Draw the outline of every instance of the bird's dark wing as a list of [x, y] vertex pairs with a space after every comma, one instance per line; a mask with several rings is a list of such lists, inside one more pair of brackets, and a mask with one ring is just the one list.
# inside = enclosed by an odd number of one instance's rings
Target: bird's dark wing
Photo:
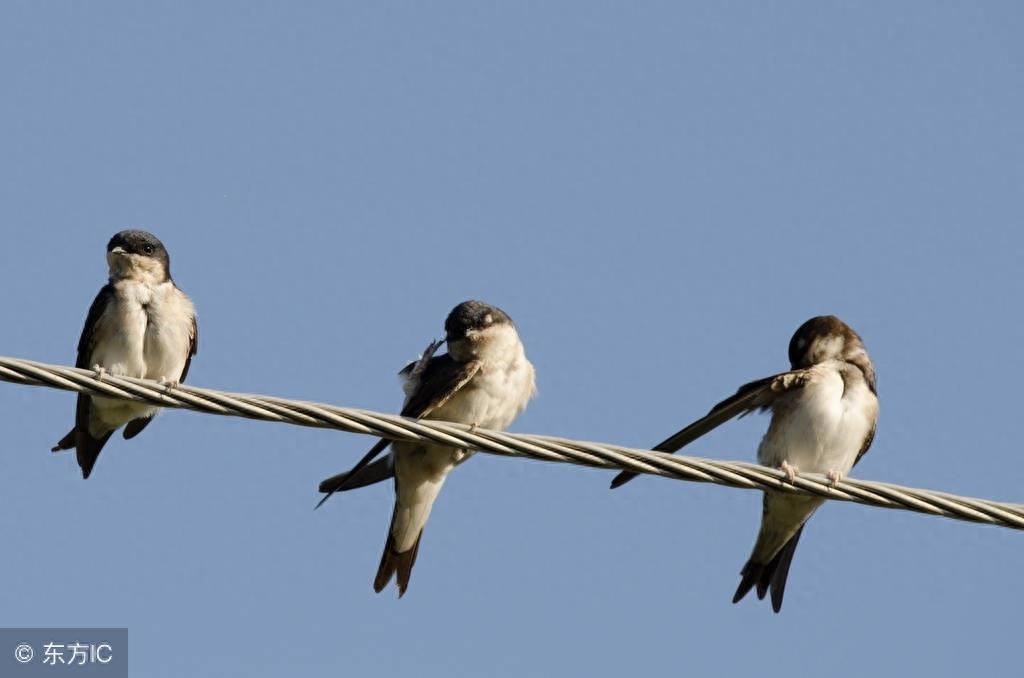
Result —
[[[417, 382], [413, 391], [408, 396], [401, 412], [402, 416], [419, 419], [426, 416], [441, 406], [472, 379], [481, 367], [481, 361], [456, 362], [448, 353], [437, 357], [431, 357], [424, 365], [422, 360], [415, 365], [420, 371], [416, 374]], [[360, 482], [359, 473], [389, 445], [390, 441], [382, 439], [340, 480], [338, 476], [327, 479], [320, 484], [320, 491], [328, 493], [316, 506], [322, 505], [333, 493], [345, 490]], [[415, 369], [410, 373], [416, 373]]]
[[113, 300], [115, 293], [113, 286], [108, 283], [98, 293], [91, 305], [79, 340], [77, 351], [76, 367], [84, 369], [91, 369], [93, 365], [88, 364], [95, 341], [99, 322], [109, 303]]
[[380, 482], [394, 476], [394, 468], [391, 456], [385, 456], [364, 467], [355, 478], [349, 481], [350, 473], [346, 472], [338, 474], [321, 482], [319, 488], [320, 493], [328, 493], [332, 491], [353, 490]]
[[129, 440], [141, 433], [152, 420], [155, 415], [151, 414], [147, 416], [134, 419], [127, 423], [123, 431], [123, 435], [124, 439]]
[[876, 432], [877, 420], [872, 426], [861, 447], [855, 460], [853, 465], [855, 466], [868, 451], [872, 444]]
[[444, 354], [430, 360], [420, 373], [415, 389], [408, 397], [401, 411], [402, 416], [421, 419], [443, 405], [457, 392], [471, 380], [479, 370], [482, 363], [476, 360], [464, 362], [458, 362], [451, 358], [450, 354]]
[[[82, 477], [88, 478], [107, 439], [111, 437], [110, 433], [95, 439], [89, 431], [89, 420], [92, 415], [92, 398], [87, 395], [79, 395], [75, 405], [75, 445], [78, 458], [78, 464], [82, 470]], [[89, 308], [89, 313], [85, 317], [85, 324], [82, 328], [82, 335], [78, 340], [78, 357], [75, 362], [75, 367], [90, 371], [93, 367], [91, 363], [92, 351], [96, 344], [96, 338], [100, 332], [100, 325], [103, 314], [114, 299], [114, 286], [109, 283], [101, 288]]]
[[391, 441], [386, 439], [380, 439], [349, 471], [341, 473], [324, 480], [319, 484], [318, 491], [326, 495], [317, 503], [315, 510], [324, 504], [334, 493], [354, 488], [362, 479], [363, 473], [374, 459], [378, 455], [388, 447]]
[[[81, 394], [77, 396], [74, 428], [52, 449], [56, 451], [75, 448], [77, 457], [84, 478], [88, 478], [101, 450], [110, 436], [111, 431], [99, 438], [93, 438], [90, 432], [89, 421], [91, 417], [91, 396]], [[77, 347], [76, 367], [83, 369], [91, 369], [90, 359], [95, 343], [102, 317], [115, 294], [113, 286], [108, 283], [99, 292], [90, 306]]]
[[[692, 423], [655, 446], [652, 450], [663, 452], [675, 452], [736, 416], [741, 416], [755, 410], [770, 408], [778, 396], [792, 389], [802, 387], [807, 381], [808, 370], [803, 369], [786, 372], [754, 381], [740, 387], [734, 395], [715, 405], [707, 415]], [[613, 479], [611, 487], [616, 489], [639, 474], [623, 471]]]
[[179, 379], [179, 383], [184, 383], [190, 367], [192, 357], [196, 355], [198, 350], [198, 327], [195, 315], [192, 316], [192, 326], [187, 357]]

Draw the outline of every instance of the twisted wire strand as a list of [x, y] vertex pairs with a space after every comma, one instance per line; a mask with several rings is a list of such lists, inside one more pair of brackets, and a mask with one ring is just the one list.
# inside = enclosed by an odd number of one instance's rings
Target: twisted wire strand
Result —
[[426, 441], [497, 454], [653, 475], [687, 481], [711, 483], [736, 488], [800, 494], [885, 508], [905, 510], [1016, 529], [1024, 530], [1024, 506], [878, 482], [848, 478], [833, 484], [821, 474], [798, 475], [791, 483], [780, 470], [740, 461], [723, 461], [630, 448], [612, 444], [574, 440], [551, 436], [507, 433], [443, 421], [409, 419], [397, 415], [270, 396], [226, 392], [186, 385], [169, 386], [152, 380], [98, 375], [94, 371], [0, 356], [0, 381], [45, 387], [226, 416], [233, 416], [312, 427], [327, 428], [403, 441]]

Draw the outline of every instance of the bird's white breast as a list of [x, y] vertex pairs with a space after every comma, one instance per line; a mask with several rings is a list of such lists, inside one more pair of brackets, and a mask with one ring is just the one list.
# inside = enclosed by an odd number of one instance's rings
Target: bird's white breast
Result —
[[874, 425], [877, 412], [877, 398], [858, 371], [849, 376], [845, 385], [840, 369], [842, 365], [836, 361], [827, 361], [816, 366], [811, 379], [806, 385], [783, 396], [774, 408], [771, 424], [759, 447], [758, 459], [763, 465], [778, 466], [784, 461], [804, 472], [826, 473], [833, 470], [843, 476], [849, 471]]
[[485, 360], [483, 366], [471, 380], [441, 407], [429, 414], [428, 418], [445, 420], [477, 425], [484, 428], [505, 429], [523, 411], [535, 391], [534, 369], [519, 344], [506, 360]]
[[194, 311], [191, 301], [169, 281], [154, 285], [126, 280], [115, 282], [115, 294], [98, 322], [93, 350], [89, 358], [90, 366], [98, 364], [112, 374], [142, 378], [178, 380], [185, 363], [191, 340]]
[[[190, 300], [170, 281], [155, 284], [130, 280], [119, 280], [114, 285], [114, 294], [96, 324], [93, 347], [87, 363], [89, 367], [100, 366], [113, 375], [155, 379], [178, 380], [186, 362], [192, 337], [194, 308]], [[138, 416], [145, 416], [153, 412], [156, 408], [121, 401], [93, 398], [97, 413], [105, 423], [116, 426]]]
[[[427, 414], [425, 418], [471, 424], [484, 428], [503, 430], [522, 412], [535, 392], [535, 375], [533, 366], [526, 357], [522, 344], [512, 326], [503, 326], [477, 357], [483, 364], [473, 378], [453, 395], [440, 407]], [[416, 463], [420, 468], [416, 471], [425, 477], [442, 478], [457, 464], [467, 457], [467, 451], [440, 445], [426, 445], [419, 443], [394, 443], [393, 451], [410, 453], [415, 450]], [[415, 384], [413, 379], [404, 384], [407, 395]]]

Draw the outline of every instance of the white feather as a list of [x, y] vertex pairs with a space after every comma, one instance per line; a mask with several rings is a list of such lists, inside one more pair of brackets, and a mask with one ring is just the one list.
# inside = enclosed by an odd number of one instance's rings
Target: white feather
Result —
[[[100, 366], [111, 375], [177, 381], [184, 367], [192, 337], [194, 312], [193, 303], [171, 281], [155, 282], [150, 279], [121, 279], [113, 282], [114, 293], [96, 324], [93, 350], [88, 357], [88, 367]], [[160, 408], [94, 396], [92, 403], [93, 419], [90, 426], [92, 434], [98, 437], [134, 419], [155, 413]]]

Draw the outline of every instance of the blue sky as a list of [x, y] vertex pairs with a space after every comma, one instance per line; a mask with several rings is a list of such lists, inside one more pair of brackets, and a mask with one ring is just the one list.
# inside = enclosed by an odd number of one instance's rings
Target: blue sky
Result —
[[[179, 3], [8, 3], [0, 11], [0, 230], [0, 283], [6, 291], [0, 354], [70, 364], [87, 307], [105, 278], [104, 245], [114, 231], [139, 226], [159, 234], [171, 252], [173, 274], [199, 308], [201, 343], [190, 383], [391, 411], [401, 407], [396, 371], [440, 331], [447, 310], [466, 298], [488, 299], [515, 318], [538, 374], [539, 395], [512, 429], [645, 446], [678, 429], [747, 380], [784, 369], [789, 335], [812, 314], [837, 313], [862, 334], [878, 368], [881, 415], [876, 443], [854, 475], [1010, 501], [1024, 501], [1024, 467], [1018, 438], [1024, 200], [1024, 12], [1017, 3]], [[371, 590], [391, 511], [392, 489], [383, 485], [338, 498], [314, 514], [317, 481], [347, 467], [373, 443], [363, 436], [167, 411], [135, 441], [111, 440], [89, 482], [82, 481], [72, 455], [47, 451], [71, 425], [74, 398], [67, 393], [0, 384], [5, 435], [0, 452], [2, 626], [129, 626], [135, 676], [468, 675], [778, 674], [807, 667], [849, 677], [871, 667], [944, 677], [1016, 665], [1023, 558], [1019, 533], [901, 512], [829, 503], [812, 519], [795, 558], [782, 615], [751, 599], [729, 604], [760, 520], [760, 494], [645, 477], [612, 494], [609, 472], [479, 455], [452, 475], [434, 509], [406, 598]], [[752, 460], [767, 417], [731, 423], [690, 448], [695, 455]]]

